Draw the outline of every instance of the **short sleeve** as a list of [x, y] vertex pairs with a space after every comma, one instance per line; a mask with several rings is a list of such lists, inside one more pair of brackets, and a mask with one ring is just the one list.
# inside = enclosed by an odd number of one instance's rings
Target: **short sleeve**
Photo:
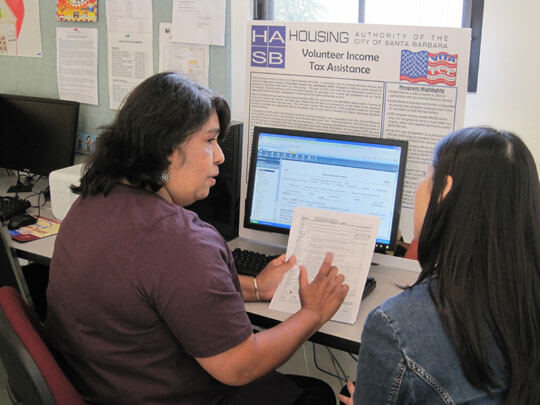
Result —
[[226, 243], [213, 227], [198, 220], [187, 220], [182, 217], [178, 224], [164, 223], [160, 231], [152, 231], [158, 235], [167, 235], [167, 240], [162, 240], [163, 236], [153, 237], [150, 245], [155, 246], [155, 252], [148, 252], [138, 263], [142, 272], [152, 272], [144, 277], [144, 292], [151, 304], [185, 351], [193, 357], [209, 357], [223, 352], [241, 343], [251, 335], [252, 329], [245, 307], [236, 273], [231, 271], [231, 255]]
[[380, 308], [376, 308], [369, 314], [363, 330], [357, 370], [357, 377], [354, 398], [355, 404], [395, 403], [405, 372], [405, 362], [396, 337], [390, 321]]

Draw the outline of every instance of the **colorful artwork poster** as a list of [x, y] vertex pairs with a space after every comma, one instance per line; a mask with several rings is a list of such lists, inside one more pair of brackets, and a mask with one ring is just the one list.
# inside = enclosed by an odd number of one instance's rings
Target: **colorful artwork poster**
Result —
[[58, 0], [57, 5], [57, 17], [58, 21], [94, 22], [97, 22], [97, 0]]
[[0, 56], [9, 56], [42, 57], [42, 51], [40, 25], [39, 0], [0, 0]]

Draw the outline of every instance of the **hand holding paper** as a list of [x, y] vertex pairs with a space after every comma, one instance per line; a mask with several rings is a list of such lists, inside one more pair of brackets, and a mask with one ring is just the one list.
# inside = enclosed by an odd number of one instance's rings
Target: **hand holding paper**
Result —
[[[345, 300], [332, 320], [350, 323], [355, 323], [359, 310], [363, 291], [369, 270], [380, 220], [377, 216], [355, 214], [303, 207], [297, 207], [294, 211], [287, 249], [287, 258], [294, 254], [297, 258], [297, 263], [306, 267], [308, 280], [313, 280], [327, 252], [332, 252], [334, 256], [334, 264], [344, 276], [349, 287], [349, 291]], [[294, 313], [300, 309], [298, 274], [299, 269], [296, 265], [286, 274], [278, 287], [269, 308]]]
[[293, 256], [285, 260], [285, 254], [283, 254], [269, 262], [267, 266], [257, 275], [257, 282], [260, 292], [260, 299], [264, 301], [269, 301], [273, 296], [277, 288], [285, 273], [291, 269], [296, 263], [296, 258]]

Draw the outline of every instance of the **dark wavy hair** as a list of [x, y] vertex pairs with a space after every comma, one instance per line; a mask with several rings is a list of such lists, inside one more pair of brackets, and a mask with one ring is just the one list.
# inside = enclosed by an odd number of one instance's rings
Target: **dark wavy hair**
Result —
[[[540, 189], [537, 169], [531, 154], [523, 142], [514, 134], [485, 127], [461, 129], [445, 137], [435, 148], [433, 164], [433, 186], [430, 200], [419, 239], [418, 255], [422, 270], [416, 285], [430, 276], [432, 296], [446, 330], [455, 344], [465, 375], [473, 385], [487, 391], [498, 386], [501, 375], [507, 388], [506, 404], [540, 404], [540, 386], [537, 381], [540, 370]], [[493, 341], [500, 347], [506, 362], [506, 370], [495, 370], [490, 360], [489, 343]], [[446, 197], [442, 198], [447, 175], [453, 176], [452, 186]]]
[[219, 139], [223, 140], [230, 122], [230, 110], [226, 101], [211, 90], [176, 73], [164, 72], [151, 76], [138, 85], [129, 95], [112, 123], [104, 128], [97, 141], [96, 148], [86, 167], [79, 187], [72, 187], [73, 191], [83, 196], [103, 194], [107, 195], [121, 180], [126, 180], [133, 186], [157, 191], [164, 185], [161, 176], [170, 163], [167, 157], [191, 135], [201, 128], [215, 111], [218, 116], [220, 127]]

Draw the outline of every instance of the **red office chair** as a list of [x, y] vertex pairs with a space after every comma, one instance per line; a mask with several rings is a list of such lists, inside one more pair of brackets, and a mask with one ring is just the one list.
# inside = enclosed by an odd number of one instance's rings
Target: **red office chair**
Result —
[[405, 258], [414, 260], [418, 260], [418, 243], [417, 239], [413, 239], [409, 245], [408, 249], [404, 256]]
[[35, 404], [39, 405], [58, 404], [84, 404], [83, 399], [62, 371], [35, 327], [38, 323], [33, 322], [32, 314], [20, 294], [15, 288], [8, 286], [0, 287], [0, 356], [7, 374], [7, 386], [8, 394], [13, 404]]

